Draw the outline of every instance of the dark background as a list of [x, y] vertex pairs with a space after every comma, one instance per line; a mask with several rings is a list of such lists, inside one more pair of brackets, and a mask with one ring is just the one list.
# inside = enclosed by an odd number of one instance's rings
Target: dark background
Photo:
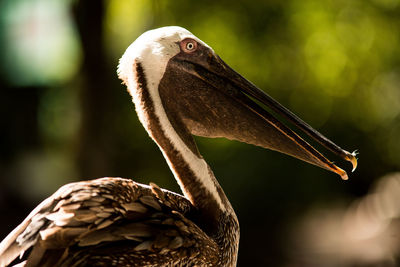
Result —
[[[129, 96], [116, 74], [118, 60], [128, 46], [144, 31], [161, 26], [178, 25], [186, 28], [210, 45], [231, 66], [346, 150], [360, 152], [358, 169], [345, 182], [334, 174], [281, 154], [226, 140], [197, 138], [199, 149], [214, 171], [237, 213], [242, 227], [238, 266], [302, 266], [319, 252], [309, 251], [294, 253], [303, 220], [317, 209], [329, 214], [335, 205], [344, 210], [356, 199], [365, 196], [381, 175], [400, 170], [400, 0], [353, 0], [323, 1], [315, 0], [261, 1], [187, 1], [179, 0], [147, 1], [119, 0], [99, 1], [2, 0], [0, 6], [0, 240], [21, 222], [35, 206], [65, 183], [104, 176], [121, 176], [145, 183], [152, 181], [165, 188], [180, 192], [160, 152], [139, 123]], [[326, 155], [350, 172], [350, 164], [343, 162], [325, 150]], [[313, 243], [313, 237], [306, 234], [301, 236], [300, 244]], [[341, 262], [354, 267], [358, 259]]]

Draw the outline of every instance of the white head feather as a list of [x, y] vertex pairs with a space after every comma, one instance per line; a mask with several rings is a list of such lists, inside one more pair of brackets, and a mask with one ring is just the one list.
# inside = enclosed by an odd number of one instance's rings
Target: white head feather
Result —
[[[158, 86], [165, 72], [169, 60], [180, 52], [180, 47], [179, 42], [187, 38], [191, 38], [203, 45], [211, 48], [201, 40], [185, 29], [177, 26], [171, 26], [148, 31], [144, 33], [139, 37], [129, 46], [120, 60], [118, 71], [119, 76], [127, 86], [129, 91], [132, 96], [139, 118], [151, 137], [157, 142], [156, 138], [151, 133], [149, 117], [145, 112], [144, 102], [141, 96], [137, 91], [138, 87], [136, 79], [136, 75], [135, 62], [141, 63], [146, 78], [148, 90], [154, 106], [154, 111], [160, 123], [163, 132], [177, 150], [182, 154], [183, 158], [188, 164], [199, 181], [210, 193], [215, 199], [222, 210], [226, 210], [216, 188], [216, 181], [214, 176], [204, 159], [194, 154], [187, 146], [177, 133], [171, 124], [164, 109], [158, 90]], [[161, 146], [159, 147], [163, 153], [183, 192], [187, 195], [185, 189], [173, 167], [174, 166]]]
[[167, 64], [170, 59], [180, 52], [179, 42], [186, 38], [191, 38], [205, 46], [210, 47], [187, 30], [181, 27], [175, 26], [169, 26], [148, 31], [139, 36], [126, 50], [119, 63], [118, 70], [119, 77], [128, 85], [133, 77], [134, 71], [132, 67], [135, 60], [139, 61], [142, 65], [146, 75], [149, 75], [148, 80], [152, 82], [159, 82], [163, 75]]

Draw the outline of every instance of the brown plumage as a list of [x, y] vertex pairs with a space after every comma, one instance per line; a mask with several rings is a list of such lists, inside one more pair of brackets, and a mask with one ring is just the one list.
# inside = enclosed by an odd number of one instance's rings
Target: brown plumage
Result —
[[139, 184], [127, 179], [117, 178], [102, 178], [96, 180], [73, 183], [64, 186], [43, 202], [38, 207], [21, 225], [15, 235], [10, 238], [11, 243], [8, 250], [4, 251], [2, 257], [14, 258], [28, 247], [33, 246], [33, 250], [27, 258], [30, 263], [25, 266], [172, 266], [174, 262], [181, 266], [192, 265], [202, 265], [216, 266], [218, 262], [218, 244], [204, 233], [199, 227], [190, 220], [191, 214], [195, 213], [195, 209], [185, 197], [162, 189], [153, 184], [149, 186]]

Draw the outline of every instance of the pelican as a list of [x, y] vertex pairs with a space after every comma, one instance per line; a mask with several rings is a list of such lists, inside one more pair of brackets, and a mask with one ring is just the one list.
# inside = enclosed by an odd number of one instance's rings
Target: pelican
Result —
[[7, 266], [20, 255], [22, 262], [20, 266], [236, 266], [239, 241], [239, 222], [231, 205], [209, 166], [198, 151], [193, 135], [213, 138], [223, 137], [278, 151], [339, 174], [344, 179], [348, 178], [346, 172], [334, 164], [266, 110], [264, 106], [268, 107], [285, 118], [339, 157], [352, 163], [355, 169], [357, 161], [354, 153], [349, 153], [330, 141], [228, 66], [209, 46], [184, 28], [173, 26], [146, 31], [129, 46], [119, 62], [118, 74], [132, 96], [139, 119], [150, 136], [158, 145], [183, 193], [181, 195], [159, 188], [156, 184], [145, 185], [134, 182], [130, 179], [108, 177], [64, 185], [35, 208], [22, 223], [5, 238], [0, 245], [0, 266]]

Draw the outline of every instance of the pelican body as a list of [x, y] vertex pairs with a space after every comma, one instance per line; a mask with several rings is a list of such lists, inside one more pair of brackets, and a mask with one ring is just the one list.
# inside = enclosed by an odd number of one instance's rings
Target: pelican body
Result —
[[150, 136], [158, 145], [183, 192], [181, 195], [162, 189], [155, 184], [145, 185], [121, 178], [104, 178], [67, 184], [45, 200], [13, 231], [0, 243], [0, 267], [8, 265], [20, 255], [23, 266], [236, 266], [239, 241], [239, 222], [231, 205], [209, 166], [198, 151], [193, 135], [208, 137], [223, 137], [282, 152], [339, 174], [343, 179], [347, 179], [347, 174], [273, 116], [253, 99], [281, 114], [300, 129], [342, 158], [356, 164], [355, 156], [334, 144], [233, 70], [205, 43], [185, 29], [173, 26], [156, 29], [146, 32], [130, 45], [122, 57], [118, 69], [119, 77], [127, 87], [135, 105], [139, 119]]

